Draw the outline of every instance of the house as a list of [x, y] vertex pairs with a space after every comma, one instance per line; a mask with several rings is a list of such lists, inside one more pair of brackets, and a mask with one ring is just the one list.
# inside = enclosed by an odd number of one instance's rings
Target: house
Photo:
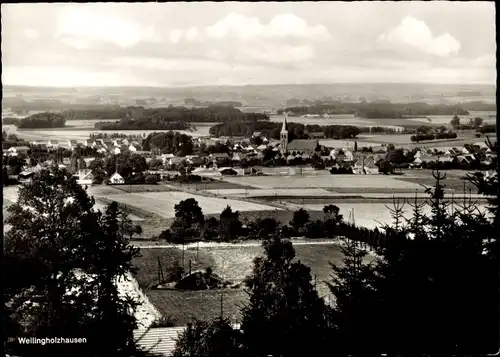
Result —
[[23, 171], [18, 175], [18, 179], [20, 183], [26, 183], [30, 182], [34, 175], [35, 175], [35, 171]]
[[14, 146], [8, 149], [8, 155], [11, 156], [16, 156], [20, 154], [28, 154], [30, 148], [26, 146]]
[[69, 141], [61, 141], [63, 142], [59, 142], [58, 148], [62, 148], [67, 150], [71, 150], [72, 148]]
[[258, 146], [257, 149], [258, 151], [262, 151], [266, 149], [267, 149], [267, 145], [261, 144], [263, 145]]
[[121, 149], [117, 147], [114, 147], [111, 151], [113, 154], [117, 155], [121, 154]]
[[256, 133], [255, 131], [252, 135], [253, 138], [261, 137], [261, 132], [256, 131]]
[[124, 178], [116, 172], [110, 177], [109, 182], [110, 180], [110, 184], [124, 184], [125, 182]]
[[133, 145], [129, 145], [128, 148], [129, 151], [134, 153], [138, 151], [136, 147]]
[[344, 153], [345, 157], [344, 161], [354, 161], [354, 156], [352, 152], [348, 150], [344, 150]]
[[88, 169], [82, 169], [84, 170], [79, 170], [78, 174], [74, 176], [76, 176], [78, 177], [76, 181], [77, 181], [78, 184], [82, 185], [91, 186], [94, 178], [92, 172], [92, 170]]
[[472, 155], [460, 155], [456, 157], [457, 162], [463, 164], [468, 164], [474, 161]]
[[96, 148], [97, 152], [101, 154], [105, 154], [107, 151], [108, 150], [104, 147], [100, 146]]
[[128, 139], [124, 138], [121, 142], [122, 145], [130, 145], [130, 143]]
[[57, 140], [49, 140], [47, 144], [48, 148], [51, 149], [56, 149], [59, 145], [59, 141]]
[[187, 163], [193, 166], [197, 166], [195, 167], [201, 166], [205, 164], [205, 160], [201, 157], [197, 156], [192, 156], [188, 158], [186, 158]]
[[321, 151], [321, 146], [319, 145], [319, 141], [316, 139], [296, 139], [287, 144], [287, 151], [293, 151], [306, 152], [312, 154], [318, 151]]
[[163, 163], [163, 164], [167, 164], [171, 158], [173, 158], [175, 155], [171, 153], [167, 154], [162, 154], [160, 157]]
[[234, 161], [240, 161], [246, 157], [246, 155], [242, 153], [234, 153], [232, 159]]
[[71, 149], [74, 149], [80, 145], [78, 143], [77, 140], [69, 140], [68, 142]]
[[175, 156], [168, 159], [167, 164], [168, 166], [172, 166], [180, 164], [185, 160], [181, 157], [175, 157]]
[[379, 168], [376, 164], [375, 160], [373, 156], [369, 156], [365, 158], [363, 157], [362, 157], [357, 160], [354, 165], [354, 173], [357, 174], [378, 174], [379, 172]]

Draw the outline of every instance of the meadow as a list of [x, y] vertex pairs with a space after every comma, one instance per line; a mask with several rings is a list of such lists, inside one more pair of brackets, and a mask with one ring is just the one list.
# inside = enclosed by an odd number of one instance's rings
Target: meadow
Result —
[[[176, 248], [158, 248], [156, 249], [141, 249], [142, 256], [134, 261], [139, 269], [136, 278], [151, 302], [163, 315], [171, 318], [180, 326], [190, 322], [192, 318], [213, 318], [219, 316], [221, 312], [221, 301], [224, 315], [237, 323], [239, 318], [239, 310], [242, 305], [248, 302], [248, 294], [242, 289], [237, 289], [202, 291], [184, 291], [146, 290], [158, 281], [158, 256], [162, 262], [164, 268], [168, 261], [171, 265], [176, 259], [180, 264], [182, 251]], [[214, 273], [234, 282], [240, 282], [252, 272], [254, 258], [263, 254], [263, 247], [235, 247], [189, 249], [185, 251], [184, 261], [186, 270], [191, 259], [192, 269], [204, 269], [211, 266]], [[330, 294], [325, 282], [330, 280], [331, 269], [330, 263], [341, 264], [342, 255], [338, 245], [295, 245], [296, 259], [310, 268], [312, 281], [316, 285], [319, 295], [329, 301]], [[373, 261], [373, 257], [369, 256], [365, 258], [366, 262]]]
[[230, 182], [263, 189], [270, 189], [277, 188], [281, 189], [296, 188], [352, 188], [352, 192], [356, 192], [357, 188], [377, 188], [382, 190], [388, 190], [389, 192], [393, 189], [407, 189], [411, 190], [422, 188], [417, 184], [404, 182], [393, 176], [377, 175], [329, 175], [302, 176], [304, 175], [290, 176], [257, 176], [227, 177], [223, 180]]
[[271, 206], [229, 199], [209, 197], [188, 194], [181, 192], [171, 192], [155, 192], [133, 193], [127, 193], [114, 195], [110, 198], [115, 201], [129, 206], [133, 206], [148, 212], [167, 218], [173, 218], [175, 214], [174, 206], [183, 200], [190, 198], [194, 198], [202, 209], [204, 214], [219, 214], [229, 205], [233, 210], [242, 211], [260, 211], [279, 210]]
[[[469, 115], [459, 116], [462, 123], [467, 123], [471, 118], [480, 117], [483, 119], [483, 123], [494, 124], [496, 121], [496, 111], [471, 111]], [[454, 116], [452, 115], [431, 115], [426, 118], [410, 118], [409, 120], [419, 123], [430, 123], [438, 125], [448, 125]], [[427, 119], [429, 117], [430, 121]]]

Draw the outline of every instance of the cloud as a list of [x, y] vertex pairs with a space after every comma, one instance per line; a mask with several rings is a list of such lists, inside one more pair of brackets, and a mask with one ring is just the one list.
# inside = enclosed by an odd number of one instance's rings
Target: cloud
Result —
[[400, 25], [391, 31], [383, 34], [378, 38], [379, 42], [397, 46], [408, 46], [429, 54], [444, 57], [452, 55], [457, 55], [461, 47], [461, 43], [448, 33], [437, 36], [433, 35], [431, 30], [424, 21], [418, 20], [411, 16], [407, 16], [403, 20]]
[[30, 29], [26, 29], [23, 31], [23, 35], [27, 38], [31, 40], [35, 40], [39, 38], [40, 36], [40, 32], [35, 29], [34, 29], [28, 28]]
[[99, 8], [92, 8], [97, 11], [92, 11], [88, 8], [82, 7], [75, 8], [67, 8], [58, 18], [56, 26], [56, 37], [67, 44], [80, 49], [92, 47], [95, 43], [110, 42], [122, 48], [132, 47], [137, 44], [143, 41], [151, 41], [156, 42], [160, 40], [159, 36], [155, 32], [153, 28], [141, 26], [125, 19], [111, 14], [105, 14], [98, 12]]
[[[286, 38], [314, 40], [324, 40], [330, 38], [330, 34], [325, 26], [321, 25], [310, 26], [304, 19], [292, 14], [279, 14], [272, 18], [268, 24], [261, 24], [259, 17], [252, 17], [237, 13], [232, 13], [212, 25], [205, 27], [200, 35], [204, 38], [213, 39], [223, 39], [232, 38], [244, 41], [263, 39], [282, 39]], [[183, 34], [189, 40], [192, 29]]]

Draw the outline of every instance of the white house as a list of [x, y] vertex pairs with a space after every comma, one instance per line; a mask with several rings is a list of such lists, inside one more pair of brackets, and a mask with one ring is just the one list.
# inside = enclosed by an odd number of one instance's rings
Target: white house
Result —
[[176, 155], [169, 153], [171, 154], [163, 154], [160, 156], [163, 163], [163, 164], [167, 164], [171, 158], [172, 158]]
[[78, 177], [76, 181], [77, 181], [78, 184], [82, 185], [91, 186], [93, 181], [93, 177], [92, 170], [88, 169], [82, 169], [84, 170], [80, 170], [76, 176]]
[[47, 144], [48, 148], [57, 148], [59, 145], [59, 141], [57, 140], [49, 140]]
[[125, 138], [126, 139], [123, 139], [121, 143], [124, 145], [130, 145], [130, 144], [129, 140]]
[[112, 141], [113, 145], [116, 147], [120, 147], [121, 145], [120, 140], [118, 139], [116, 139]]
[[183, 162], [183, 158], [174, 156], [167, 160], [167, 164], [170, 166], [177, 165]]
[[119, 147], [115, 147], [112, 149], [112, 153], [116, 154], [114, 155], [118, 155], [122, 152], [121, 151]]
[[29, 147], [25, 146], [15, 146], [8, 149], [8, 155], [11, 156], [16, 156], [19, 154], [27, 154], [29, 150]]
[[345, 159], [343, 160], [348, 161], [354, 161], [354, 157], [352, 152], [348, 150], [344, 150]]
[[357, 174], [377, 174], [379, 173], [379, 169], [376, 165], [375, 158], [372, 156], [371, 156], [364, 158], [362, 157], [358, 159], [354, 165], [354, 173]]
[[109, 182], [110, 180], [110, 184], [124, 184], [125, 182], [124, 178], [116, 172], [110, 177]]
[[137, 148], [133, 145], [129, 145], [128, 150], [131, 152], [137, 152]]

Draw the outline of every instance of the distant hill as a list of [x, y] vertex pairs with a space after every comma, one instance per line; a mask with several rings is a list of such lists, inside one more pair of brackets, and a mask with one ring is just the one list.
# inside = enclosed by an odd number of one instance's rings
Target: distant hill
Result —
[[122, 104], [136, 104], [136, 100], [153, 100], [156, 106], [164, 106], [177, 103], [183, 103], [185, 98], [192, 98], [197, 101], [208, 102], [234, 101], [243, 103], [247, 106], [267, 108], [279, 108], [287, 101], [295, 99], [300, 100], [315, 100], [328, 98], [332, 100], [353, 101], [372, 101], [379, 100], [395, 102], [423, 102], [442, 103], [468, 100], [495, 102], [496, 96], [496, 89], [494, 85], [387, 84], [338, 84], [318, 84], [219, 86], [165, 87], [125, 87], [51, 88], [12, 86], [5, 85], [3, 89], [4, 99], [11, 103], [17, 100], [32, 101], [36, 99], [56, 98], [63, 102], [68, 102], [69, 98], [82, 98], [99, 95], [102, 99], [101, 104], [109, 103], [118, 104], [113, 101], [118, 101]]

